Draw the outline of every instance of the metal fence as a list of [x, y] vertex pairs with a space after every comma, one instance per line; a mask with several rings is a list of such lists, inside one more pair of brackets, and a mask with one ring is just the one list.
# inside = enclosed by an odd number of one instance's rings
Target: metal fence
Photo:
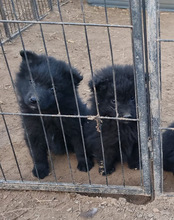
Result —
[[[131, 34], [132, 46], [130, 49], [132, 53], [135, 82], [135, 88], [137, 111], [137, 118], [128, 120], [137, 122], [139, 152], [141, 160], [139, 171], [132, 171], [138, 173], [139, 184], [129, 184], [130, 175], [128, 175], [129, 171], [125, 167], [122, 160], [120, 170], [121, 181], [117, 184], [115, 184], [117, 176], [114, 176], [111, 182], [109, 175], [101, 178], [96, 176], [100, 174], [88, 170], [87, 174], [79, 174], [85, 176], [85, 181], [75, 180], [77, 169], [73, 169], [69, 153], [65, 144], [67, 156], [68, 169], [70, 174], [69, 181], [61, 181], [54, 165], [54, 160], [51, 155], [50, 150], [48, 152], [52, 169], [53, 181], [48, 181], [32, 179], [27, 178], [27, 175], [23, 176], [23, 168], [20, 159], [18, 159], [18, 147], [13, 142], [14, 137], [11, 134], [11, 124], [14, 117], [27, 117], [33, 114], [23, 113], [17, 111], [5, 111], [2, 102], [1, 105], [0, 114], [2, 117], [2, 136], [6, 133], [13, 157], [19, 178], [8, 178], [2, 162], [0, 162], [1, 175], [0, 188], [7, 189], [24, 189], [49, 190], [75, 192], [101, 193], [112, 194], [124, 194], [152, 196], [154, 190], [158, 195], [162, 193], [162, 184], [163, 180], [162, 171], [162, 152], [160, 134], [160, 85], [159, 64], [158, 47], [161, 41], [170, 41], [159, 38], [158, 21], [157, 17], [158, 5], [155, 0], [148, 1], [132, 0], [130, 2], [130, 24], [120, 24], [110, 23], [106, 1], [104, 1], [105, 6], [104, 9], [105, 22], [98, 23], [94, 22], [88, 22], [88, 17], [86, 17], [85, 4], [82, 0], [78, 2], [82, 17], [81, 22], [68, 21], [64, 21], [61, 4], [58, 0], [55, 8], [58, 12], [59, 18], [55, 21], [39, 21], [46, 15], [47, 11], [52, 9], [53, 1], [0, 1], [1, 6], [1, 18], [0, 22], [4, 27], [4, 31], [6, 38], [1, 37], [1, 42], [2, 56], [4, 60], [15, 95], [16, 91], [14, 80], [14, 75], [10, 66], [12, 65], [6, 52], [4, 42], [17, 34], [19, 35], [20, 43], [23, 50], [26, 51], [25, 41], [21, 31], [33, 24], [37, 24], [40, 32], [40, 41], [43, 43], [44, 53], [48, 59], [48, 51], [49, 47], [45, 38], [44, 27], [52, 25], [59, 27], [59, 33], [61, 31], [68, 63], [72, 73], [72, 63], [73, 57], [69, 52], [69, 48], [67, 34], [68, 27], [82, 27], [87, 50], [81, 52], [87, 55], [92, 79], [94, 75], [93, 61], [91, 53], [89, 28], [105, 28], [107, 35], [106, 41], [109, 43], [109, 56], [110, 64], [113, 68], [116, 62], [113, 53], [113, 43], [115, 40], [112, 34], [112, 30], [129, 30]], [[62, 132], [66, 144], [66, 137], [62, 120], [64, 118], [77, 118], [80, 126], [80, 130], [86, 162], [87, 163], [84, 134], [84, 128], [82, 122], [83, 118], [91, 119], [96, 119], [96, 115], [80, 115], [80, 113], [76, 95], [75, 86], [73, 86], [77, 109], [77, 115], [62, 115], [58, 109], [59, 114], [52, 115], [39, 113], [32, 116], [40, 117], [44, 131], [45, 131], [43, 119], [45, 117], [54, 117], [60, 119]], [[114, 117], [103, 117], [98, 111], [97, 120], [115, 120], [119, 129], [119, 123], [124, 118]], [[103, 155], [104, 167], [105, 169], [105, 159], [102, 132], [100, 132], [100, 137]], [[153, 145], [153, 173], [151, 163], [151, 148]], [[44, 134], [49, 150], [49, 143], [46, 131]], [[120, 155], [122, 155], [122, 150], [121, 143], [119, 143]], [[145, 72], [148, 72], [147, 79], [145, 82]], [[146, 31], [146, 15], [148, 22]], [[96, 38], [100, 39], [99, 34]], [[114, 91], [116, 96], [116, 87]], [[118, 128], [118, 137], [120, 135]], [[50, 69], [48, 61], [48, 69]], [[147, 10], [146, 14], [145, 6]], [[51, 74], [49, 70], [50, 78]], [[153, 182], [152, 174], [154, 178]]]
[[[1, 20], [7, 20], [5, 21], [12, 20], [29, 21], [36, 20], [40, 20], [44, 18], [48, 13], [51, 9], [52, 11], [54, 1], [49, 0], [41, 1], [30, 0], [24, 1], [23, 0], [13, 1], [7, 0], [9, 1], [1, 0], [0, 3], [0, 14]], [[17, 35], [18, 33], [18, 27], [16, 23], [10, 23], [6, 22], [8, 23], [3, 23], [4, 28], [2, 30], [3, 42], [7, 40], [11, 39]], [[22, 31], [27, 29], [31, 24], [24, 23], [20, 23], [20, 30]]]

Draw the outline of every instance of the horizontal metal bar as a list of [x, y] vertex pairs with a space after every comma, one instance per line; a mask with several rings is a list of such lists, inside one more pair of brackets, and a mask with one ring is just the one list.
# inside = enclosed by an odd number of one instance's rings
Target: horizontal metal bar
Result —
[[161, 127], [158, 129], [163, 130], [173, 130], [174, 132], [174, 126], [173, 128], [171, 127]]
[[[2, 44], [3, 44], [13, 39], [20, 34], [19, 33], [17, 30], [14, 34], [13, 34], [8, 38], [3, 41], [2, 40]], [[21, 29], [21, 31], [24, 31], [28, 28], [34, 24], [30, 24]]]
[[39, 114], [23, 113], [14, 113], [4, 112], [0, 112], [0, 115], [4, 115], [21, 116], [35, 116], [39, 117], [37, 116], [49, 117], [70, 118], [86, 118], [90, 120], [105, 119], [113, 120], [113, 119], [117, 120], [132, 121], [139, 121], [139, 119], [122, 118], [120, 117], [121, 118], [115, 117], [100, 116], [92, 115], [85, 115], [87, 116], [81, 115], [69, 115], [53, 114]]
[[174, 42], [174, 39], [157, 39], [158, 42]]
[[164, 192], [160, 194], [159, 197], [174, 197], [174, 192], [165, 192], [167, 193]]
[[77, 184], [63, 183], [43, 182], [44, 183], [29, 181], [22, 181], [24, 182], [18, 181], [6, 181], [2, 180], [1, 182], [0, 180], [0, 189], [22, 190], [32, 190], [51, 191], [71, 192], [87, 193], [114, 194], [138, 195], [149, 196], [151, 195], [146, 193], [145, 193], [143, 189], [139, 187], [135, 186], [125, 186], [127, 187], [121, 186], [110, 186], [95, 184], [90, 185], [88, 184]]
[[42, 24], [57, 25], [69, 25], [84, 26], [90, 26], [105, 27], [110, 27], [125, 28], [132, 28], [132, 25], [124, 25], [108, 24], [103, 24], [87, 23], [81, 23], [65, 22], [55, 22], [39, 21], [27, 21], [11, 20], [0, 20], [0, 23], [21, 23], [36, 24]]
[[[19, 35], [19, 31], [14, 32], [16, 33], [11, 34], [11, 36], [10, 37], [6, 39], [1, 42], [3, 44], [13, 39]], [[23, 28], [20, 29], [21, 33], [22, 32], [29, 28], [29, 27], [33, 25], [34, 24], [29, 24]], [[41, 20], [45, 18], [48, 14], [48, 13], [43, 16], [39, 18], [41, 19]]]

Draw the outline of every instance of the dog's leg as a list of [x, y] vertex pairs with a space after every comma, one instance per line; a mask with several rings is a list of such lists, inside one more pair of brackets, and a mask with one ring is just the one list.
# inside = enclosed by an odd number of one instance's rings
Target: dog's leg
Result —
[[[102, 154], [102, 151], [98, 152], [97, 152], [96, 156], [97, 154], [97, 159], [99, 166], [99, 173], [104, 176], [106, 175], [110, 175], [111, 174], [115, 171], [116, 157], [115, 152], [111, 151], [112, 150], [108, 151], [105, 149], [104, 157], [105, 159], [105, 165], [104, 162]], [[112, 148], [112, 147], [110, 148], [111, 150]], [[109, 149], [109, 147], [107, 148]]]
[[[27, 119], [27, 116], [24, 120], [25, 125], [27, 133], [27, 136], [25, 133], [25, 139], [29, 149], [31, 156], [33, 160], [34, 166], [32, 171], [33, 175], [41, 179], [42, 179], [48, 175], [49, 173], [49, 166], [47, 158], [47, 147], [43, 131], [40, 122], [38, 118], [38, 122], [36, 118], [33, 119], [29, 117]], [[31, 126], [33, 126], [32, 128], [31, 130]]]
[[81, 171], [86, 172], [91, 169], [94, 165], [93, 158], [87, 150], [86, 148], [86, 154], [88, 166], [88, 170], [87, 167], [85, 157], [84, 149], [83, 146], [82, 142], [81, 137], [80, 137], [77, 135], [72, 138], [72, 142], [74, 147], [74, 151], [75, 151], [78, 163], [77, 168]]
[[34, 139], [39, 138], [37, 137], [32, 136], [31, 138], [30, 136], [30, 142], [32, 147], [30, 148], [29, 146], [30, 153], [33, 159], [34, 166], [32, 171], [33, 175], [41, 179], [42, 179], [47, 176], [48, 176], [49, 172], [49, 167], [47, 157], [47, 153], [46, 146], [42, 145], [39, 143], [33, 140]]
[[130, 169], [138, 169], [140, 168], [139, 159], [139, 154], [138, 143], [137, 143], [133, 145], [132, 150], [131, 156], [130, 154], [127, 159], [128, 165]]

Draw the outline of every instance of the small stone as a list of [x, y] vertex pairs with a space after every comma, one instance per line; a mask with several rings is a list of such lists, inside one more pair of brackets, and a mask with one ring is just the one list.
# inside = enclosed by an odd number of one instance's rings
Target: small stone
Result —
[[[7, 197], [7, 195], [5, 195], [4, 194], [3, 199], [6, 199]], [[0, 103], [1, 103], [1, 102], [0, 101]]]
[[67, 209], [67, 213], [68, 212], [72, 211], [72, 208], [68, 208], [70, 209]]
[[122, 204], [126, 204], [126, 199], [124, 198], [119, 198], [119, 202]]
[[73, 201], [77, 204], [80, 202], [77, 200]]
[[128, 208], [127, 211], [133, 213], [133, 210]]
[[158, 213], [159, 211], [159, 209], [155, 208], [153, 210], [154, 213]]
[[85, 212], [83, 212], [79, 215], [86, 218], [91, 218], [98, 212], [98, 208], [93, 208]]
[[137, 216], [137, 218], [142, 218], [144, 216], [140, 213], [138, 213]]
[[101, 203], [101, 206], [106, 206], [107, 202], [105, 201]]
[[148, 215], [149, 218], [153, 218], [153, 214], [151, 213], [149, 214]]
[[124, 219], [126, 219], [127, 215], [128, 214], [124, 214]]

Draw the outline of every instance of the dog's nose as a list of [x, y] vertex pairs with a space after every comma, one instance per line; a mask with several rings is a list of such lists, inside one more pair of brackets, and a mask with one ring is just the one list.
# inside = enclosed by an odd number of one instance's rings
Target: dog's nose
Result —
[[132, 115], [130, 114], [124, 114], [123, 117], [126, 118], [132, 118]]
[[29, 103], [36, 104], [37, 100], [36, 101], [36, 97], [32, 96], [33, 97], [30, 97], [29, 101], [31, 102]]

